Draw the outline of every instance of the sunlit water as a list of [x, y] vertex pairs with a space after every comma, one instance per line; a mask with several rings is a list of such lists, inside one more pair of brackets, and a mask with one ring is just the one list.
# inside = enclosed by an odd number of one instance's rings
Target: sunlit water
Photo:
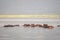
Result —
[[[0, 40], [60, 40], [60, 28], [56, 26], [59, 24], [60, 24], [60, 22], [46, 22], [42, 21], [44, 22], [34, 21], [13, 21], [15, 22], [5, 21], [7, 22], [3, 21], [5, 22], [0, 22], [0, 25], [2, 25], [0, 28]], [[49, 25], [53, 25], [55, 27], [52, 29], [46, 29], [37, 27], [33, 28], [26, 28], [22, 26], [25, 22], [26, 23], [33, 24], [31, 23], [38, 24], [44, 24], [45, 23]], [[19, 24], [21, 26], [17, 27], [3, 27], [4, 24]]]

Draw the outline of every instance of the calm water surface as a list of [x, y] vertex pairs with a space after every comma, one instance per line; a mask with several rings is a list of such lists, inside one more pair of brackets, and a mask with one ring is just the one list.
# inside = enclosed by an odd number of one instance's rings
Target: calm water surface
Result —
[[[58, 25], [56, 24], [60, 24], [60, 22], [46, 22], [42, 21], [44, 22], [34, 21], [35, 22], [31, 21], [16, 21], [12, 22], [8, 21], [3, 21], [5, 22], [0, 22], [0, 26], [1, 24], [0, 29], [0, 40], [60, 40], [60, 28], [56, 26]], [[33, 24], [31, 23], [38, 24], [44, 24], [45, 23], [49, 25], [53, 25], [55, 27], [52, 29], [47, 29], [35, 27], [36, 28], [25, 28], [21, 25], [25, 23], [28, 23]], [[21, 26], [19, 27], [7, 27], [5, 28], [2, 26], [6, 24], [19, 24]]]

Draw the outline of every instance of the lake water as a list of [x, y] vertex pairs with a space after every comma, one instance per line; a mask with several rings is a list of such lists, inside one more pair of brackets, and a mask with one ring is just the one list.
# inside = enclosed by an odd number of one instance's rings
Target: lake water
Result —
[[[56, 21], [57, 19], [54, 21], [53, 22], [49, 21], [48, 22], [49, 18], [46, 22], [44, 21], [0, 21], [0, 40], [60, 40], [60, 28], [56, 26], [59, 24], [60, 24], [60, 21]], [[22, 26], [25, 22], [26, 23], [33, 24], [31, 23], [38, 24], [44, 24], [45, 23], [49, 25], [53, 25], [55, 27], [52, 29], [46, 29], [37, 27], [33, 28], [25, 28]], [[19, 24], [21, 26], [19, 27], [6, 27], [6, 28], [2, 26], [6, 24]], [[59, 20], [60, 20], [60, 19], [59, 18]]]

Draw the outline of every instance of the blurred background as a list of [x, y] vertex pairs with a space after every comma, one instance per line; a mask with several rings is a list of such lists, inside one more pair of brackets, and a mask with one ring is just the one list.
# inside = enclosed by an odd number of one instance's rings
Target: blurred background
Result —
[[0, 0], [0, 14], [34, 14], [32, 15], [37, 14], [60, 14], [60, 0]]

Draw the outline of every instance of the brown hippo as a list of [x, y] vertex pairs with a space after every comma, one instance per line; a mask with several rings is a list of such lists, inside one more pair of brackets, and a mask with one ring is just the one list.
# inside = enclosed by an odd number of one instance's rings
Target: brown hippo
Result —
[[35, 27], [35, 24], [32, 24], [29, 26], [34, 27]]
[[39, 27], [43, 27], [40, 23]]
[[43, 24], [43, 28], [47, 28], [51, 29], [55, 27], [52, 26], [48, 26], [48, 24]]
[[34, 26], [39, 26], [41, 24], [37, 24]]
[[29, 25], [31, 24], [25, 24], [22, 26], [27, 27], [31, 26]]
[[42, 25], [40, 24], [35, 24], [37, 25], [35, 26], [42, 27]]
[[48, 25], [49, 24], [43, 24], [43, 28], [49, 28]]
[[51, 29], [55, 27], [52, 26], [48, 26], [50, 30]]

